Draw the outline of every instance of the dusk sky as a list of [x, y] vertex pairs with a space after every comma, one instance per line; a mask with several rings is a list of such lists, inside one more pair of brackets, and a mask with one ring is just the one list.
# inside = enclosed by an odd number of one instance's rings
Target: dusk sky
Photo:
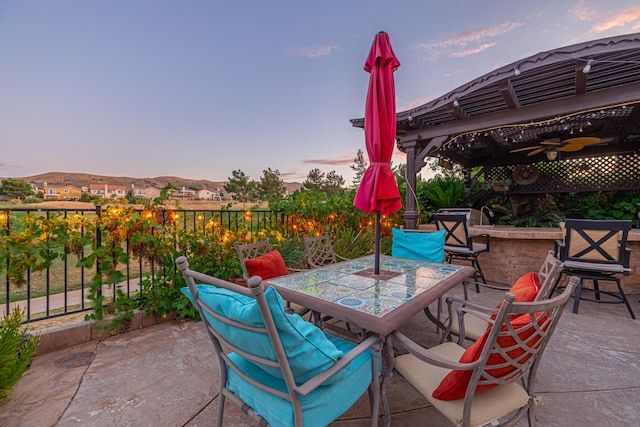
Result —
[[[398, 112], [416, 107], [494, 69], [537, 53], [594, 39], [640, 31], [640, 5], [638, 0], [445, 1], [333, 0], [312, 1], [94, 0], [0, 0], [0, 177], [23, 177], [48, 172], [81, 172], [102, 175], [140, 177], [175, 176], [224, 182], [238, 168], [257, 181], [266, 168], [279, 170], [284, 181], [303, 181], [313, 167], [328, 172], [334, 170], [351, 183], [353, 161], [358, 149], [365, 151], [364, 132], [351, 126], [350, 119], [363, 117], [369, 75], [362, 68], [376, 32], [386, 30], [401, 64], [395, 75]], [[392, 162], [404, 163], [404, 155], [398, 152]]]

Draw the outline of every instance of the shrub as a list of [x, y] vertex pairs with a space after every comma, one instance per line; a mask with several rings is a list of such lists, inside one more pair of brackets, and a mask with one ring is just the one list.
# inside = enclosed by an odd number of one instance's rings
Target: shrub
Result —
[[19, 307], [16, 306], [12, 313], [6, 314], [0, 324], [0, 402], [4, 401], [11, 393], [15, 385], [29, 366], [35, 354], [36, 349], [39, 343], [39, 336], [30, 336], [26, 334], [26, 328], [22, 328], [22, 313]]

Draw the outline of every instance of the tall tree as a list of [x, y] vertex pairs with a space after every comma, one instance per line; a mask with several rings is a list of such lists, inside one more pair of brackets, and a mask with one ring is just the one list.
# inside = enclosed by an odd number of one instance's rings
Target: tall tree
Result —
[[392, 170], [394, 174], [397, 184], [399, 187], [405, 184], [406, 182], [406, 163], [402, 163], [395, 166], [392, 165]]
[[261, 199], [267, 201], [274, 201], [283, 197], [286, 191], [283, 180], [281, 179], [279, 170], [272, 170], [269, 167], [267, 170], [263, 170], [263, 175], [257, 185], [258, 194]]
[[248, 176], [242, 171], [238, 169], [232, 172], [232, 177], [228, 177], [228, 183], [224, 185], [225, 191], [230, 194], [233, 200], [240, 202], [244, 205], [248, 202], [255, 200], [256, 194], [256, 185], [255, 181], [250, 181]]
[[29, 183], [23, 180], [7, 178], [2, 180], [0, 184], [0, 195], [5, 195], [13, 199], [20, 199], [25, 198], [34, 194], [34, 192]]
[[356, 188], [359, 186], [362, 179], [367, 169], [368, 165], [364, 157], [363, 150], [359, 149], [354, 160], [354, 164], [350, 165], [350, 167], [355, 173], [352, 183], [353, 187]]
[[325, 173], [316, 168], [309, 171], [307, 178], [303, 183], [303, 185], [307, 190], [312, 191], [321, 191], [324, 185], [324, 181]]
[[340, 175], [337, 174], [335, 170], [328, 173], [324, 182], [323, 188], [325, 192], [326, 192], [328, 196], [333, 196], [341, 192], [345, 183], [344, 178]]

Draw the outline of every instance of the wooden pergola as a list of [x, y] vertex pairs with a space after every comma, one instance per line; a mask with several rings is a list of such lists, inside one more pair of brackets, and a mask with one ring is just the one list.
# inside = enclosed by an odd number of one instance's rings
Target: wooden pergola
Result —
[[[509, 193], [540, 193], [632, 189], [640, 189], [640, 33], [586, 42], [536, 54], [487, 73], [426, 104], [397, 114], [397, 146], [407, 157], [407, 184], [415, 188], [417, 173], [425, 166], [427, 157], [437, 157], [442, 165], [459, 164], [469, 185], [482, 173], [487, 182], [509, 182]], [[416, 228], [418, 217], [417, 203], [408, 190], [405, 213], [406, 228]], [[364, 127], [364, 118], [350, 120], [354, 127]], [[472, 170], [480, 170], [472, 177]]]

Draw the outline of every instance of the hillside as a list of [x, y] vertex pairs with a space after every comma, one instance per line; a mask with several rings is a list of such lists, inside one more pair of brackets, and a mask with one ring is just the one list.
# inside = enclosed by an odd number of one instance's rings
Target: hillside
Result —
[[[95, 175], [83, 173], [50, 172], [33, 176], [18, 178], [42, 188], [45, 181], [50, 186], [70, 185], [78, 187], [87, 186], [91, 184], [105, 184], [121, 186], [129, 188], [133, 185], [138, 188], [150, 187], [163, 188], [169, 183], [178, 188], [188, 188], [192, 187], [200, 189], [210, 189], [208, 190], [222, 189], [226, 182], [217, 182], [206, 180], [199, 180], [170, 176], [163, 176], [151, 178], [118, 177]], [[300, 188], [302, 184], [294, 182], [284, 184], [290, 194]]]

